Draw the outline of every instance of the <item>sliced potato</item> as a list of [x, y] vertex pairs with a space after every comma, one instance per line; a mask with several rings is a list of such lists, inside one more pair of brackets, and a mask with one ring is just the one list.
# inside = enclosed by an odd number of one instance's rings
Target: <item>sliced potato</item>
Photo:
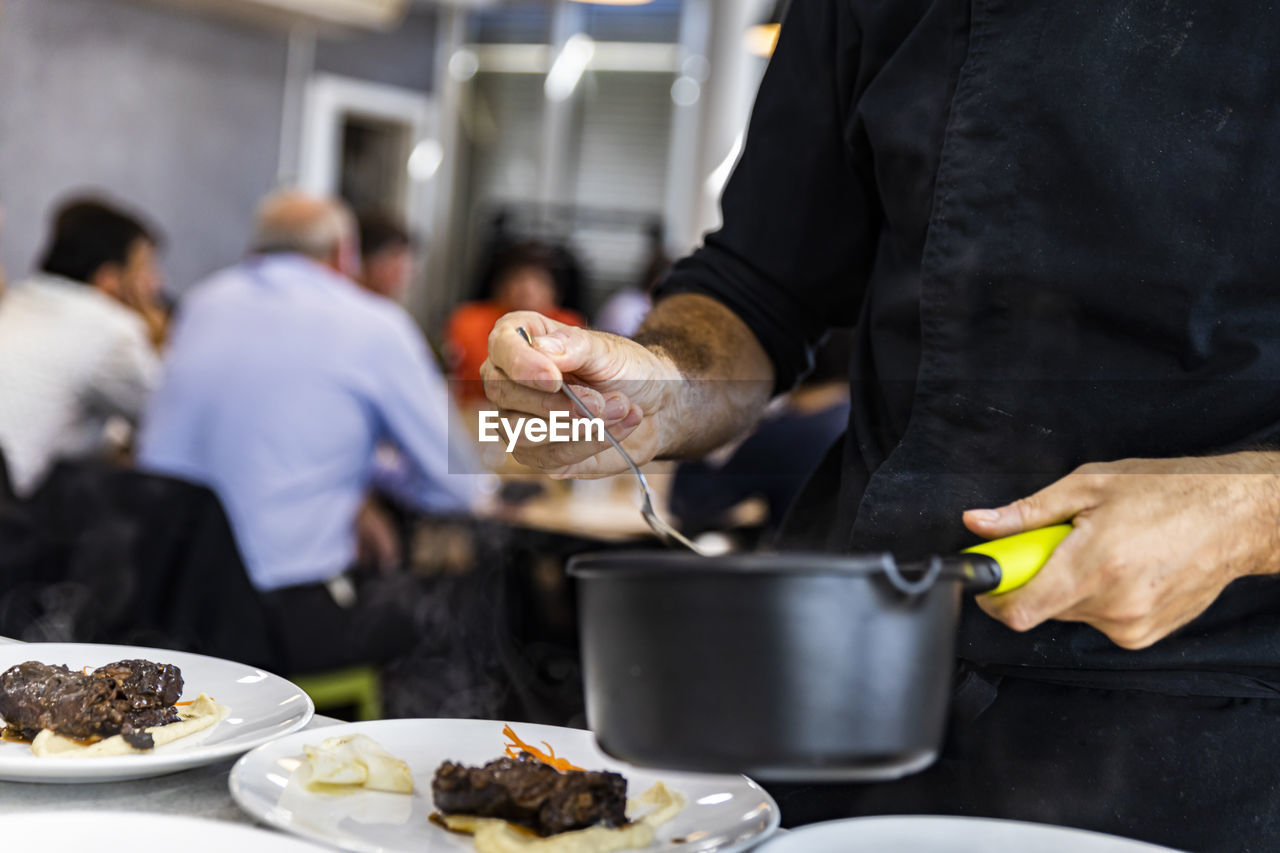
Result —
[[366, 735], [355, 734], [324, 739], [318, 746], [305, 746], [307, 786], [315, 790], [323, 786], [359, 786], [367, 789], [396, 793], [412, 793], [414, 788], [411, 770], [407, 763], [393, 756], [374, 740]]

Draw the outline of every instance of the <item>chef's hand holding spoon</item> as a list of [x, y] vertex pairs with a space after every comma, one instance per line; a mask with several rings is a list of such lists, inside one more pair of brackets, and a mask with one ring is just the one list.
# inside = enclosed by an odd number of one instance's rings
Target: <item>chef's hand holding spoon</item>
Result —
[[[753, 427], [769, 398], [773, 383], [773, 366], [752, 333], [726, 306], [704, 296], [679, 294], [657, 303], [635, 340], [561, 324], [535, 312], [513, 312], [500, 319], [489, 336], [489, 357], [481, 369], [486, 394], [506, 418], [533, 416], [546, 419], [552, 411], [574, 411], [560, 389], [565, 377], [586, 405], [641, 466], [652, 459], [702, 455]], [[513, 454], [517, 461], [555, 477], [594, 478], [625, 472], [626, 464], [606, 441], [531, 443], [521, 441]], [[518, 332], [521, 327], [529, 333], [533, 346]]]
[[1162, 459], [1133, 459], [1086, 465], [1032, 495], [996, 509], [969, 510], [963, 521], [972, 532], [991, 539], [1067, 521], [1075, 526], [1037, 575], [1021, 588], [1005, 594], [981, 596], [977, 601], [989, 615], [1022, 632], [1051, 619], [1089, 623], [1123, 648], [1138, 649], [1153, 644], [1201, 614], [1234, 578], [1280, 571], [1280, 453], [1246, 452], [1213, 457]]

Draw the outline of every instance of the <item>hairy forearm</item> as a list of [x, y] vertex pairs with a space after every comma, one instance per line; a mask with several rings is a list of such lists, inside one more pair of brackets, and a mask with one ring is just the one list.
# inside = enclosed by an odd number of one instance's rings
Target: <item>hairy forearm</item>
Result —
[[682, 379], [672, 391], [669, 405], [664, 413], [660, 455], [666, 458], [699, 457], [753, 429], [770, 397], [774, 381], [774, 367], [754, 334], [738, 316], [717, 300], [694, 294], [676, 294], [657, 304], [633, 339], [675, 366]]
[[1248, 548], [1241, 554], [1227, 557], [1239, 574], [1280, 574], [1280, 452], [1269, 451], [1246, 451], [1208, 458], [1211, 473], [1230, 476], [1224, 490], [1226, 500], [1243, 504], [1252, 510], [1236, 532], [1239, 537], [1247, 540]]

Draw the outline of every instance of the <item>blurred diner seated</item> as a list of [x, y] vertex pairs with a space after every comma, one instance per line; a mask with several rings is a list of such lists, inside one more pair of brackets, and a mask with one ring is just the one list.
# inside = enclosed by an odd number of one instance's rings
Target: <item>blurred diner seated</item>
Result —
[[370, 292], [398, 301], [408, 288], [415, 261], [415, 245], [404, 223], [397, 217], [384, 211], [362, 212], [358, 219], [361, 259], [361, 271], [356, 282]]
[[135, 423], [160, 375], [146, 315], [156, 307], [160, 278], [155, 259], [160, 240], [155, 229], [115, 205], [91, 198], [75, 198], [64, 203], [55, 214], [50, 235], [36, 273], [10, 287], [0, 298], [0, 447], [5, 454], [15, 490], [21, 497], [31, 494], [57, 459], [95, 455], [109, 448], [109, 423]]
[[[360, 272], [355, 281], [367, 291], [394, 301], [401, 299], [409, 285], [414, 262], [413, 242], [405, 226], [399, 218], [383, 210], [360, 212], [357, 221], [360, 249]], [[378, 571], [392, 571], [404, 561], [404, 542], [408, 537], [406, 519], [376, 491], [368, 496], [357, 517], [357, 566]], [[394, 468], [402, 464], [393, 448], [385, 446], [379, 449], [379, 468]]]
[[[394, 446], [383, 444], [378, 449], [374, 491], [369, 495], [357, 517], [357, 562], [360, 567], [384, 572], [393, 570], [404, 562], [406, 545], [413, 528], [412, 501], [405, 502], [397, 495], [399, 475], [407, 466]], [[416, 244], [402, 218], [384, 210], [360, 212], [357, 219], [360, 248], [360, 272], [355, 281], [367, 291], [397, 302], [401, 300], [409, 286], [416, 259]], [[458, 418], [451, 397], [448, 402], [453, 421], [449, 433], [450, 442], [468, 444], [470, 433]], [[438, 373], [437, 364], [433, 360], [429, 368]]]
[[359, 259], [354, 217], [340, 202], [284, 190], [263, 200], [256, 218], [252, 255], [193, 288], [180, 305], [161, 385], [146, 416], [139, 457], [148, 469], [208, 484], [224, 502], [253, 584], [261, 594], [289, 672], [300, 673], [389, 660], [410, 649], [415, 639], [418, 590], [409, 576], [356, 573], [356, 515], [379, 474], [375, 459], [380, 444], [394, 445], [404, 466], [391, 488], [426, 512], [467, 512], [478, 498], [483, 481], [467, 443], [450, 444], [448, 394], [418, 329], [399, 305], [358, 287]]
[[488, 271], [480, 287], [479, 300], [463, 304], [453, 314], [447, 324], [446, 342], [454, 385], [454, 391], [461, 401], [472, 404], [482, 404], [485, 398], [480, 379], [480, 367], [488, 356], [488, 337], [497, 320], [507, 313], [520, 310], [535, 311], [562, 323], [578, 326], [585, 326], [585, 318], [575, 311], [561, 306], [561, 296], [557, 273], [563, 263], [552, 248], [536, 242], [520, 242], [502, 248], [486, 267]]
[[651, 290], [667, 275], [672, 263], [665, 251], [664, 226], [659, 218], [646, 227], [648, 246], [647, 257], [642, 272], [635, 283], [612, 294], [601, 307], [593, 322], [593, 327], [624, 337], [633, 337], [652, 308]]

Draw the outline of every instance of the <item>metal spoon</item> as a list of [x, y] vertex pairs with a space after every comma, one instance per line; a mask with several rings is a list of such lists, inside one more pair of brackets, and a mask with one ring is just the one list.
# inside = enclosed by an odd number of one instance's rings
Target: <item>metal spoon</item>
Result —
[[[608, 441], [623, 459], [640, 485], [641, 493], [641, 501], [640, 512], [651, 529], [667, 544], [677, 543], [703, 556], [707, 556], [703, 549], [685, 536], [655, 512], [653, 505], [653, 493], [644, 474], [618, 440], [606, 429], [601, 428]], [[561, 390], [581, 413], [589, 419], [596, 417], [585, 405], [574, 391], [562, 380]], [[534, 342], [527, 330], [519, 326], [516, 331], [533, 348]]]

